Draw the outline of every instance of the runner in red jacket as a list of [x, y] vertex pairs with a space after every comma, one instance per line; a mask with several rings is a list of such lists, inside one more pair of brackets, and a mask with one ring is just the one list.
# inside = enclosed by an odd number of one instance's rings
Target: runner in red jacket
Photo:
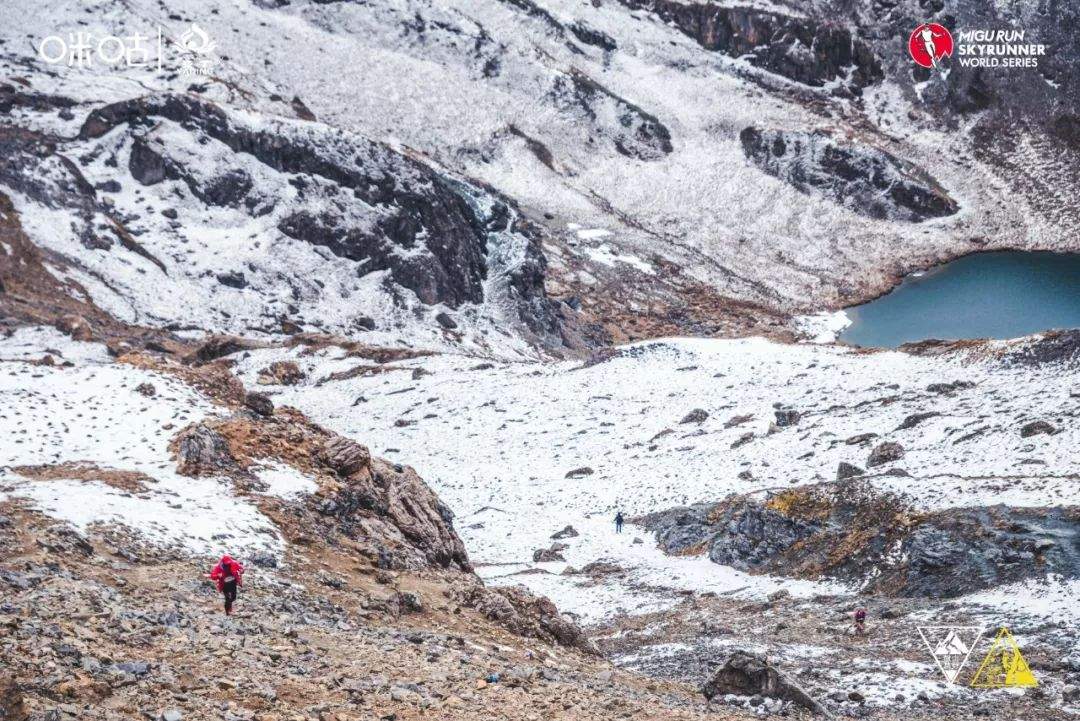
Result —
[[209, 576], [211, 580], [216, 581], [218, 590], [224, 594], [225, 612], [231, 614], [233, 604], [237, 597], [237, 588], [242, 585], [242, 575], [245, 568], [226, 553], [212, 570]]

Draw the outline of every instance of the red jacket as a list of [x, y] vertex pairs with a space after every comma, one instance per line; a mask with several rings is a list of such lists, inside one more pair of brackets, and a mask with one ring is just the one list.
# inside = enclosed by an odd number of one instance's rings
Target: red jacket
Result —
[[225, 554], [221, 560], [212, 570], [209, 577], [211, 580], [216, 581], [217, 589], [223, 591], [226, 579], [230, 576], [235, 578], [238, 586], [242, 586], [242, 575], [244, 571], [244, 566]]

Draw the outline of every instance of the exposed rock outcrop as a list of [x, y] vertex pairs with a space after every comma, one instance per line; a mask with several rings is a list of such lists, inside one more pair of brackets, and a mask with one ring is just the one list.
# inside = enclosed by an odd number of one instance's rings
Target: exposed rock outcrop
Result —
[[597, 653], [596, 647], [576, 623], [559, 613], [557, 607], [546, 597], [534, 595], [522, 586], [491, 588], [477, 586], [464, 595], [464, 601], [490, 619], [499, 623], [512, 632], [523, 636], [536, 638], [592, 653]]
[[[147, 96], [94, 109], [83, 124], [79, 137], [92, 140], [125, 123], [133, 128], [130, 171], [141, 183], [150, 184], [169, 178], [184, 181], [198, 198], [211, 205], [244, 205], [254, 216], [268, 213], [275, 201], [243, 170], [234, 167], [209, 178], [186, 165], [186, 158], [134, 130], [160, 118], [180, 124], [198, 137], [221, 142], [233, 152], [249, 155], [278, 172], [310, 178], [299, 184], [303, 195], [334, 198], [319, 210], [299, 209], [283, 217], [277, 227], [289, 237], [326, 247], [336, 255], [362, 263], [365, 272], [388, 270], [398, 284], [415, 292], [424, 304], [444, 303], [452, 307], [483, 300], [483, 283], [491, 271], [489, 242], [515, 232], [513, 216], [504, 201], [446, 175], [417, 160], [363, 138], [321, 126], [305, 126], [302, 131], [280, 122], [248, 127], [220, 107], [189, 95]], [[544, 264], [539, 244], [529, 240], [521, 245], [526, 266]], [[516, 277], [510, 281], [518, 290], [543, 296], [543, 287]], [[528, 317], [538, 327], [550, 327], [555, 317]], [[530, 314], [544, 308], [535, 306], [533, 297], [521, 298]], [[518, 273], [508, 267], [496, 270]]]
[[879, 82], [884, 77], [881, 64], [868, 44], [853, 35], [852, 31], [840, 25], [747, 7], [730, 7], [709, 3], [668, 0], [621, 0], [626, 6], [652, 11], [697, 41], [702, 47], [734, 57], [744, 57], [753, 65], [806, 85], [818, 87], [840, 79], [856, 89]]
[[915, 597], [951, 597], [1051, 573], [1070, 578], [1080, 576], [1080, 517], [1075, 508], [1014, 508], [1002, 506], [951, 509], [920, 514], [896, 496], [877, 492], [861, 478], [779, 493], [764, 501], [738, 494], [718, 503], [678, 508], [644, 517], [643, 525], [655, 534], [661, 548], [672, 555], [707, 554], [711, 561], [745, 570], [813, 578], [832, 578], [859, 584], [864, 591]]
[[926, 219], [951, 215], [959, 211], [959, 206], [936, 180], [920, 168], [881, 149], [840, 142], [823, 133], [777, 130], [764, 130], [750, 126], [739, 133], [744, 154], [760, 169], [790, 184], [801, 192], [819, 192], [854, 212], [875, 218], [918, 222]]
[[364, 541], [374, 541], [378, 549], [379, 565], [390, 569], [421, 568], [430, 565], [472, 571], [463, 543], [452, 526], [453, 514], [411, 468], [373, 460], [368, 467], [361, 468], [349, 474], [336, 489], [327, 492], [315, 502], [318, 513], [335, 518], [337, 530], [348, 537]]

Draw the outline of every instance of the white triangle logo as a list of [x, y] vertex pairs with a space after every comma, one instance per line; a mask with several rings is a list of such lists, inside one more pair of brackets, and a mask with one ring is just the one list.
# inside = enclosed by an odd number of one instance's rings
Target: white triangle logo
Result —
[[918, 626], [918, 632], [941, 672], [949, 683], [956, 683], [957, 679], [984, 631], [983, 626]]

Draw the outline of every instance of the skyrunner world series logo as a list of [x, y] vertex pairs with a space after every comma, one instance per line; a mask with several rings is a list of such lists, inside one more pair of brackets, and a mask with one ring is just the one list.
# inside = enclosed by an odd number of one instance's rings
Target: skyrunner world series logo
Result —
[[915, 63], [922, 67], [929, 69], [937, 67], [939, 61], [943, 58], [952, 56], [954, 49], [954, 43], [950, 31], [940, 24], [934, 23], [922, 23], [910, 35], [908, 43], [908, 51]]
[[1039, 59], [1047, 54], [1046, 45], [1028, 41], [1026, 29], [979, 29], [958, 31], [955, 37], [949, 29], [938, 23], [927, 22], [919, 25], [913, 30], [908, 39], [907, 48], [912, 61], [921, 67], [934, 70], [944, 70], [944, 59], [954, 57], [959, 66], [967, 68], [1038, 68]]

